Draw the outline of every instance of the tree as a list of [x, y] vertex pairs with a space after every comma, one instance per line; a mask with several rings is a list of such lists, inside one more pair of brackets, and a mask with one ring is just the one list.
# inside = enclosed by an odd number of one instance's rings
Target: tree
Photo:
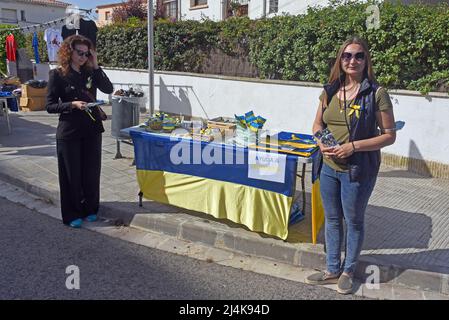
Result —
[[129, 18], [134, 17], [138, 18], [140, 20], [145, 20], [147, 17], [147, 13], [146, 0], [129, 0], [125, 2], [119, 7], [113, 10], [112, 18], [113, 22], [123, 22], [128, 20]]
[[[123, 5], [113, 10], [112, 18], [113, 22], [123, 22], [128, 21], [128, 19], [133, 17], [142, 20], [147, 20], [147, 8], [146, 4], [148, 0], [129, 0], [123, 3]], [[163, 0], [153, 0], [153, 4], [157, 4], [154, 11], [154, 19], [164, 18], [165, 9], [165, 5], [163, 4]]]

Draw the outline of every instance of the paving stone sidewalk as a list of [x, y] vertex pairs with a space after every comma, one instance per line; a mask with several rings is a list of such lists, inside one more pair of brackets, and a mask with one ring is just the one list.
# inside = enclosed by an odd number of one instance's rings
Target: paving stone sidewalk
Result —
[[[428, 290], [449, 295], [449, 180], [423, 177], [403, 170], [382, 166], [377, 184], [367, 210], [365, 240], [358, 274], [363, 276], [366, 266], [374, 264], [381, 268], [381, 280], [422, 290]], [[114, 159], [117, 149], [116, 140], [110, 137], [110, 120], [105, 122], [106, 131], [103, 137], [103, 154], [101, 188], [102, 216], [116, 218], [137, 228], [147, 229], [214, 246], [260, 256], [309, 268], [320, 268], [324, 267], [323, 232], [320, 233], [319, 244], [313, 246], [310, 242], [310, 206], [306, 207], [306, 220], [289, 227], [289, 238], [285, 241], [249, 231], [243, 227], [224, 220], [217, 220], [208, 215], [145, 200], [142, 209], [137, 204], [138, 187], [133, 163], [133, 146], [124, 143], [120, 143], [123, 159]], [[58, 205], [59, 193], [55, 152], [55, 133], [58, 117], [41, 111], [28, 113], [22, 112], [10, 114], [12, 134], [8, 136], [5, 118], [0, 116], [0, 179], [17, 185]], [[308, 194], [308, 203], [310, 203], [310, 183], [305, 183]], [[107, 106], [105, 110], [110, 116], [111, 108]], [[311, 180], [308, 172], [307, 182]]]

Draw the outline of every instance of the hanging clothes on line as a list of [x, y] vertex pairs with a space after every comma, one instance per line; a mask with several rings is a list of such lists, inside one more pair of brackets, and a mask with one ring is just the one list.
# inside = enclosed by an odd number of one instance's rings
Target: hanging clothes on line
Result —
[[55, 62], [58, 60], [57, 57], [58, 52], [61, 45], [63, 41], [60, 30], [53, 28], [49, 28], [45, 30], [44, 35], [44, 39], [47, 45], [48, 56], [49, 62]]
[[6, 52], [7, 60], [10, 62], [16, 62], [17, 56], [16, 54], [17, 46], [14, 36], [11, 32], [6, 38]]
[[65, 39], [70, 36], [73, 35], [78, 34], [86, 37], [91, 40], [94, 45], [95, 48], [96, 46], [97, 33], [98, 29], [95, 22], [91, 20], [88, 20], [84, 18], [80, 18], [79, 25], [80, 29], [79, 30], [75, 29], [70, 29], [68, 28], [64, 25], [62, 28], [62, 35], [63, 39]]
[[34, 32], [32, 40], [32, 45], [34, 53], [35, 61], [38, 65], [40, 63], [39, 50], [39, 44], [37, 32]]

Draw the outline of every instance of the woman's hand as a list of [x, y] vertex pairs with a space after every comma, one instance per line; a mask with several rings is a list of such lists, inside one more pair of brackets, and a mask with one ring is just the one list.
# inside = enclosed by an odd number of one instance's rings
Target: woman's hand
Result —
[[334, 154], [336, 158], [341, 159], [347, 158], [351, 156], [355, 151], [352, 143], [351, 142], [335, 147], [334, 150], [335, 154]]
[[93, 68], [96, 69], [98, 69], [99, 68], [98, 64], [97, 55], [96, 51], [94, 49], [90, 49], [90, 54], [91, 54], [89, 58]]
[[327, 158], [334, 156], [335, 156], [335, 147], [326, 147], [320, 143], [318, 143], [318, 145], [320, 148], [321, 153]]
[[70, 104], [72, 104], [72, 108], [75, 108], [81, 110], [85, 110], [87, 106], [87, 102], [81, 101], [74, 101]]

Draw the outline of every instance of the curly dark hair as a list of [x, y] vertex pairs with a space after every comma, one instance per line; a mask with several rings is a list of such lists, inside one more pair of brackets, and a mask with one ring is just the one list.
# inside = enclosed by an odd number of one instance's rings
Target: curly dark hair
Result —
[[[94, 48], [93, 43], [87, 38], [81, 35], [73, 35], [66, 38], [63, 42], [58, 52], [58, 61], [60, 66], [59, 68], [63, 76], [67, 76], [69, 72], [70, 68], [71, 57], [73, 52], [76, 45], [82, 44], [87, 46], [89, 50]], [[89, 60], [82, 66], [81, 65], [81, 70], [88, 71], [92, 71], [93, 67]]]

